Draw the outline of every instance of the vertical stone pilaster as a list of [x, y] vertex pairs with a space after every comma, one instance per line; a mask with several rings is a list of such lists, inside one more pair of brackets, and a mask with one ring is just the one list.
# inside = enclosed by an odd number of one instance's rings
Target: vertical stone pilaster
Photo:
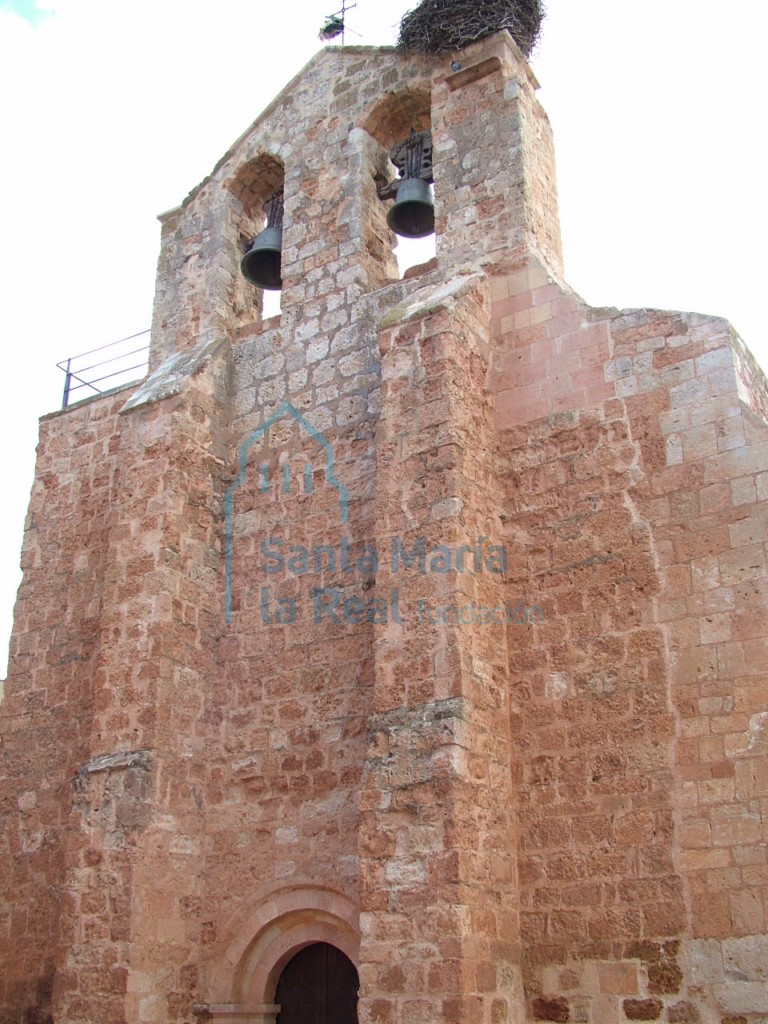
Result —
[[0, 1021], [49, 1020], [60, 952], [70, 939], [71, 928], [62, 923], [70, 897], [65, 886], [67, 871], [67, 833], [73, 797], [72, 780], [88, 758], [93, 710], [93, 668], [97, 658], [101, 584], [107, 561], [108, 525], [116, 468], [113, 444], [121, 398], [106, 397], [96, 402], [42, 419], [35, 477], [26, 525], [22, 561], [24, 576], [17, 597], [8, 675], [0, 713]]
[[501, 33], [466, 48], [459, 56], [460, 70], [452, 72], [447, 63], [434, 77], [432, 117], [434, 140], [437, 251], [442, 267], [456, 269], [518, 259], [531, 252], [538, 254], [548, 268], [558, 276], [562, 275], [562, 249], [558, 211], [553, 137], [548, 119], [535, 94], [539, 85], [530, 67], [508, 33]]
[[203, 846], [204, 701], [206, 688], [214, 683], [210, 651], [221, 602], [217, 544], [220, 531], [221, 449], [225, 435], [220, 409], [226, 374], [215, 361], [165, 401], [150, 393], [119, 418], [120, 478], [115, 484], [108, 542], [110, 568], [105, 576], [99, 650], [94, 669], [94, 710], [90, 761], [78, 771], [68, 834], [66, 892], [62, 928], [65, 941], [54, 997], [54, 1019], [71, 1021], [174, 1022], [187, 1014], [195, 991], [199, 957], [199, 884]]
[[509, 709], [505, 678], [506, 646], [504, 626], [491, 623], [482, 612], [504, 604], [504, 574], [493, 501], [494, 481], [490, 410], [484, 390], [489, 351], [482, 334], [489, 310], [479, 279], [464, 279], [437, 294], [427, 293], [385, 320], [381, 337], [383, 394], [378, 442], [377, 545], [381, 557], [376, 592], [400, 612], [377, 636], [374, 705], [362, 796], [361, 855], [361, 1022], [397, 1024], [407, 1021], [503, 1022], [520, 1020], [519, 956], [513, 806], [509, 758]]

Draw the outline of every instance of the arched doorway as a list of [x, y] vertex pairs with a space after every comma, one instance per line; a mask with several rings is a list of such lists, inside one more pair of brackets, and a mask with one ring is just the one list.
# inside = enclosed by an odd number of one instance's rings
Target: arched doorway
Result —
[[284, 966], [277, 985], [275, 1001], [281, 1008], [276, 1024], [358, 1024], [357, 1003], [359, 981], [357, 971], [353, 963], [341, 950], [325, 942], [317, 942], [303, 948]]

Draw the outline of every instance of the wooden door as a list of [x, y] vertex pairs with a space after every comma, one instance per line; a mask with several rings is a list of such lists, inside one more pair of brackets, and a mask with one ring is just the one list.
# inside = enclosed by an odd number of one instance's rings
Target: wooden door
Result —
[[357, 1008], [358, 976], [355, 966], [344, 953], [328, 943], [316, 943], [301, 950], [285, 966], [278, 982], [275, 1001], [281, 1008], [276, 1024], [358, 1024]]

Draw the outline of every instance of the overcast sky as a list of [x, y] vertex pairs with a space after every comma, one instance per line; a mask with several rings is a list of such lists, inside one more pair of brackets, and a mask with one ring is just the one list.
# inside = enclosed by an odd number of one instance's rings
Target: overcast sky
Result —
[[[159, 236], [157, 214], [178, 204], [274, 96], [320, 47], [318, 28], [335, 7], [316, 0], [221, 0], [203, 5], [192, 0], [0, 0], [0, 320], [6, 397], [2, 404], [4, 490], [0, 519], [0, 653], [6, 648], [16, 587], [24, 516], [33, 474], [38, 417], [59, 407], [63, 380], [56, 361], [149, 327]], [[756, 0], [644, 0], [548, 0], [548, 19], [532, 62], [555, 133], [567, 280], [594, 305], [653, 306], [720, 314], [729, 318], [761, 361], [768, 366], [768, 338], [764, 322], [766, 211], [766, 5]], [[400, 17], [416, 0], [360, 0], [348, 17], [347, 43], [392, 44]]]

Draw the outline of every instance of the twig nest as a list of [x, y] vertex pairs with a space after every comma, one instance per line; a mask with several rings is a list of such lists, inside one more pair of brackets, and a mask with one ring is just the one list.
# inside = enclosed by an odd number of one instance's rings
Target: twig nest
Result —
[[524, 54], [529, 55], [538, 39], [544, 15], [543, 0], [422, 0], [418, 7], [404, 15], [401, 21], [398, 46], [403, 52], [442, 53], [455, 51], [504, 29], [508, 30]]

